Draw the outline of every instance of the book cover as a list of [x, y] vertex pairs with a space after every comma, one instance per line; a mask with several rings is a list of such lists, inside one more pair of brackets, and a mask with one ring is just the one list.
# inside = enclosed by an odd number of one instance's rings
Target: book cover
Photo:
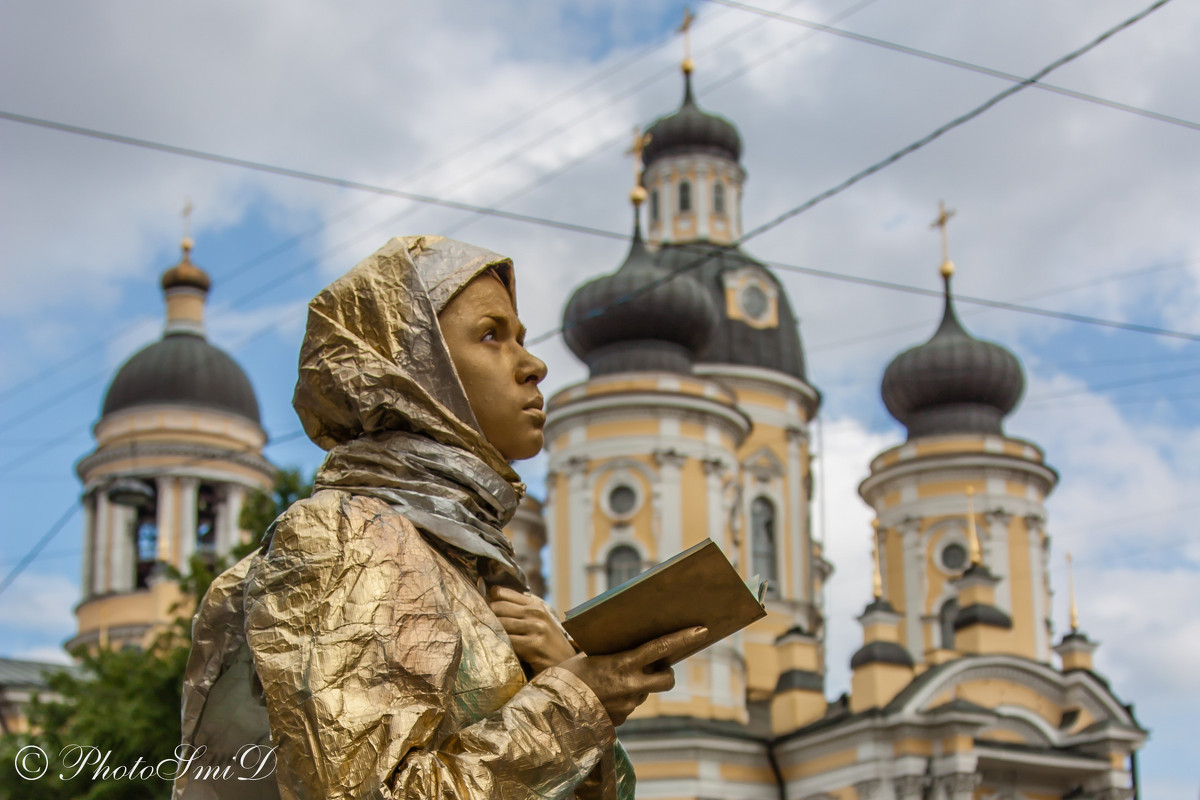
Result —
[[583, 651], [590, 655], [605, 655], [632, 649], [648, 641], [678, 630], [701, 625], [708, 628], [708, 636], [696, 646], [674, 658], [671, 663], [676, 663], [743, 628], [767, 614], [761, 600], [766, 584], [756, 577], [744, 582], [718, 545], [709, 538], [566, 613], [564, 627]]

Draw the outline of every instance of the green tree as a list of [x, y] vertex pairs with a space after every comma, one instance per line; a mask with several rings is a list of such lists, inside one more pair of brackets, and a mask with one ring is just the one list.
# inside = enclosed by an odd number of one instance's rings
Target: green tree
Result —
[[[143, 765], [170, 758], [180, 739], [181, 686], [190, 650], [191, 616], [195, 601], [222, 570], [259, 546], [260, 535], [287, 506], [311, 493], [311, 481], [305, 483], [297, 469], [280, 470], [271, 491], [256, 491], [247, 496], [238, 524], [253, 533], [251, 541], [214, 563], [194, 555], [186, 575], [168, 569], [168, 576], [178, 581], [186, 597], [174, 610], [175, 622], [161, 632], [148, 649], [81, 651], [74, 654], [81, 666], [81, 674], [62, 672], [49, 677], [48, 688], [58, 699], [45, 701], [35, 696], [28, 713], [31, 733], [0, 736], [0, 800], [153, 800], [170, 798], [171, 784], [156, 777], [141, 779], [115, 778], [111, 769], [133, 765], [140, 756]], [[17, 754], [27, 746], [39, 746], [49, 757], [51, 768], [39, 780], [27, 781], [17, 772]], [[111, 772], [97, 776], [95, 762], [75, 774], [75, 757], [98, 759], [110, 752], [105, 764]], [[66, 750], [73, 745], [95, 748], [95, 752]]]

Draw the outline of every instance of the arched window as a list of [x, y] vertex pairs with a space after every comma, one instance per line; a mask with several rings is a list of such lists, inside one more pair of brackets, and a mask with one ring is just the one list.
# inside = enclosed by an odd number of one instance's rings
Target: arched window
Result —
[[619, 545], [611, 550], [606, 561], [607, 588], [613, 588], [638, 575], [641, 571], [641, 557], [636, 549], [628, 545]]
[[133, 533], [136, 559], [135, 588], [147, 588], [149, 578], [157, 562], [158, 540], [157, 513], [157, 499], [137, 508], [133, 526]]
[[954, 624], [959, 608], [956, 598], [951, 598], [943, 604], [939, 614], [939, 618], [941, 633], [941, 649], [951, 650], [955, 649], [955, 629]]
[[650, 194], [650, 217], [652, 222], [655, 223], [659, 222], [660, 217], [659, 202], [659, 193], [657, 189], [653, 189]]
[[678, 191], [679, 207], [679, 212], [690, 212], [692, 207], [691, 198], [691, 187], [689, 181], [684, 181], [680, 183]]
[[775, 596], [779, 595], [778, 576], [776, 557], [776, 516], [774, 503], [764, 497], [758, 497], [751, 503], [751, 537], [753, 570], [763, 579], [770, 581], [768, 594]]
[[723, 182], [717, 182], [714, 187], [713, 200], [713, 209], [716, 214], [726, 214], [725, 201], [725, 188]]
[[216, 526], [217, 492], [216, 488], [210, 484], [201, 484], [197, 493], [197, 552], [210, 561], [215, 561], [217, 544], [216, 539]]

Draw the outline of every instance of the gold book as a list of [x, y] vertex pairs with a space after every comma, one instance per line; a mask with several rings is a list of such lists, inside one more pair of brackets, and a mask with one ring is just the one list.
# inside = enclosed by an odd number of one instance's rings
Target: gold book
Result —
[[766, 616], [762, 600], [767, 584], [756, 576], [744, 582], [715, 541], [706, 539], [692, 547], [567, 612], [564, 627], [582, 650], [589, 655], [607, 655], [635, 648], [649, 641], [675, 631], [696, 626], [708, 627], [708, 635], [702, 642], [671, 660], [672, 665]]

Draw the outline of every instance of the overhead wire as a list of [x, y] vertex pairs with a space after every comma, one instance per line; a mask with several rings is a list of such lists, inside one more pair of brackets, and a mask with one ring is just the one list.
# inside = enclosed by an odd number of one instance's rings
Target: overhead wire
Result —
[[[421, 208], [420, 204], [415, 204], [330, 248], [235, 299], [228, 307], [237, 308], [250, 300], [257, 298], [310, 269], [332, 255], [343, 251], [357, 243], [360, 238], [390, 226]], [[623, 134], [610, 139], [579, 157], [537, 178], [488, 207], [493, 209], [506, 204], [549, 182], [580, 163], [625, 140]], [[99, 372], [48, 401], [41, 402], [30, 412], [19, 414], [0, 425], [0, 433], [33, 416], [47, 412], [54, 406], [105, 377], [107, 371]], [[604, 110], [675, 71], [672, 67], [660, 71], [650, 78], [590, 109], [588, 113], [575, 119], [572, 125], [599, 110]], [[529, 146], [527, 142], [487, 167], [473, 172], [467, 179], [458, 183], [451, 191], [466, 185], [482, 175], [525, 152]], [[698, 51], [697, 55], [708, 54], [763, 24], [767, 21], [760, 20], [739, 29]], [[250, 263], [258, 263], [325, 228], [321, 225], [305, 233], [294, 237], [254, 259]], [[835, 16], [834, 20], [844, 19], [878, 0], [861, 0], [854, 5]], [[474, 215], [451, 227], [445, 235], [457, 232], [482, 217]], [[350, 209], [339, 217], [344, 218], [371, 204], [373, 200]], [[94, 351], [118, 337], [112, 336], [84, 351]], [[279, 321], [272, 321], [259, 330], [258, 334], [264, 334], [276, 326]], [[78, 354], [57, 365], [60, 367], [78, 360], [83, 354]], [[1, 398], [25, 387], [19, 385], [0, 394]], [[791, 0], [784, 7], [795, 5], [808, 0]], [[738, 76], [747, 72], [749, 68], [742, 68], [731, 74]], [[626, 235], [612, 232], [609, 237], [623, 239]], [[553, 133], [562, 133], [568, 126], [559, 126]], [[44, 372], [26, 382], [30, 383], [48, 373]], [[753, 66], [764, 63], [766, 59], [759, 59]], [[536, 141], [540, 143], [551, 137], [543, 137]], [[805, 42], [811, 35], [800, 39]], [[221, 316], [219, 310], [214, 318]]]
[[[1016, 83], [1024, 81], [1023, 77], [1011, 73], [854, 32], [807, 20], [734, 0], [708, 0], [708, 2], [800, 26], [839, 37], [984, 75]], [[1142, 108], [1059, 86], [1038, 82], [1037, 88], [1053, 93], [1193, 130], [1200, 131], [1200, 123], [1182, 118]]]
[[[0, 582], [0, 596], [29, 565], [36, 559], [38, 555], [55, 537], [82, 506], [82, 499], [76, 499], [57, 521], [43, 534], [26, 554]], [[248, 452], [253, 452], [298, 438], [305, 435], [304, 430], [297, 430], [273, 439], [269, 439], [260, 446], [254, 445], [229, 449], [227, 453], [233, 455]], [[197, 456], [171, 466], [176, 469], [222, 457], [209, 454], [202, 456]]]
[[[410, 174], [400, 181], [400, 185], [406, 185], [442, 168], [494, 138], [516, 128], [552, 107], [632, 65], [671, 41], [670, 37], [652, 44], [575, 85], [570, 89], [500, 125]], [[252, 269], [372, 205], [381, 198], [377, 196], [346, 209], [329, 219], [272, 247], [232, 269], [214, 273], [214, 279], [225, 281], [242, 277]], [[50, 367], [0, 392], [1, 400], [21, 391], [95, 352], [131, 331], [132, 325], [94, 343]], [[672, 73], [674, 68], [661, 70], [605, 102], [592, 107], [588, 114], [575, 118], [574, 124], [612, 106]], [[526, 142], [486, 168], [473, 170], [467, 180], [459, 182], [451, 191], [467, 184], [524, 153], [535, 143]], [[710, 53], [747, 32], [764, 24], [767, 20], [759, 20], [741, 28], [704, 49], [701, 53]], [[718, 14], [705, 16], [696, 24], [697, 29], [721, 17], [727, 10]], [[389, 219], [394, 223], [420, 208], [420, 203]], [[591, 152], [589, 157], [626, 138], [622, 136]], [[808, 0], [791, 0], [782, 7], [787, 8]], [[563, 125], [555, 129], [555, 135], [570, 127]], [[530, 185], [530, 190], [546, 182], [542, 180]], [[553, 136], [542, 136], [537, 143], [543, 142]], [[0, 118], [5, 118], [5, 112], [0, 112]], [[280, 282], [270, 282], [272, 288]], [[834, 18], [842, 19], [846, 14]]]
[[[1004, 100], [1035, 84], [1042, 78], [1094, 49], [1118, 33], [1136, 24], [1172, 0], [1156, 0], [1147, 7], [1107, 30], [1086, 44], [1055, 60], [1018, 84], [1006, 89], [965, 113], [944, 124], [899, 150], [861, 170], [850, 177], [753, 229], [732, 243], [715, 247], [706, 255], [692, 260], [589, 313], [583, 319], [593, 318], [628, 302], [727, 253], [736, 251], [741, 245], [771, 230], [854, 186], [858, 183], [923, 148], [947, 133], [976, 118]], [[549, 331], [530, 341], [535, 344], [563, 332], [577, 321]], [[1131, 326], [1126, 329], [1150, 332], [1147, 326]], [[1082, 315], [1072, 315], [1083, 321], [1087, 318]], [[1196, 335], [1185, 335], [1181, 338], [1192, 338]]]

